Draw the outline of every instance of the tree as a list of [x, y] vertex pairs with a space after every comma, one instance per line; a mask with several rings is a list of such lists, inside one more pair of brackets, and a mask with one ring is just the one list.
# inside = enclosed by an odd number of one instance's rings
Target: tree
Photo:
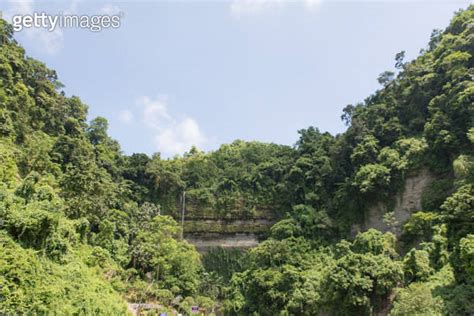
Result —
[[368, 164], [361, 167], [356, 174], [353, 184], [359, 189], [361, 193], [373, 193], [378, 190], [387, 188], [390, 182], [390, 170], [386, 167], [382, 165], [378, 164]]
[[405, 51], [400, 51], [402, 52], [397, 53], [395, 57], [395, 62], [396, 60], [395, 67], [397, 69], [403, 69], [405, 64], [404, 65]]
[[331, 271], [327, 283], [327, 291], [331, 308], [335, 311], [357, 315], [361, 315], [369, 313], [374, 313], [383, 308], [385, 301], [390, 294], [393, 288], [402, 280], [403, 274], [401, 264], [384, 255], [375, 255], [371, 253], [364, 254], [351, 252], [337, 260], [336, 265]]
[[474, 234], [470, 234], [460, 240], [460, 258], [462, 261], [462, 266], [466, 272], [469, 276], [471, 281], [474, 281]]
[[390, 71], [386, 71], [379, 75], [379, 76], [377, 80], [379, 84], [383, 85], [385, 87], [391, 82], [393, 81], [394, 77], [394, 73]]
[[443, 303], [441, 297], [433, 297], [430, 285], [423, 283], [412, 283], [407, 288], [399, 289], [390, 314], [391, 316], [406, 315], [443, 315]]
[[430, 275], [433, 271], [430, 265], [430, 260], [429, 253], [424, 250], [419, 250], [413, 249], [405, 255], [403, 265], [404, 263], [404, 270], [405, 282], [409, 283], [413, 282], [426, 281]]
[[196, 294], [199, 284], [199, 273], [202, 267], [200, 262], [199, 255], [192, 246], [185, 241], [176, 240], [180, 234], [180, 229], [178, 224], [169, 216], [156, 216], [153, 220], [149, 228], [139, 231], [132, 245], [132, 266], [138, 269], [144, 276], [148, 275], [153, 280], [157, 282], [165, 289], [171, 289], [177, 286], [178, 291], [184, 295], [191, 295]]

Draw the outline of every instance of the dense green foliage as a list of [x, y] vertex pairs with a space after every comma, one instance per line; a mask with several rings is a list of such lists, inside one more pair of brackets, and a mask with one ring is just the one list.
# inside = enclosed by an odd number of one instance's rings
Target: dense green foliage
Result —
[[199, 295], [202, 270], [200, 256], [190, 244], [180, 238], [180, 227], [171, 217], [158, 215], [157, 206], [136, 197], [135, 183], [125, 177], [132, 159], [123, 155], [118, 144], [107, 135], [107, 121], [101, 117], [86, 123], [87, 107], [76, 97], [67, 98], [60, 90], [61, 86], [54, 72], [41, 63], [25, 56], [24, 50], [13, 40], [11, 26], [0, 20], [1, 47], [0, 52], [0, 305], [0, 314], [43, 314], [50, 311], [60, 314], [127, 314], [126, 300], [133, 302], [169, 302], [177, 296], [186, 298], [187, 302], [196, 300], [209, 303], [210, 299]]
[[[383, 87], [362, 104], [346, 106], [342, 118], [349, 125], [346, 133], [335, 137], [320, 133], [314, 128], [300, 131], [300, 141], [295, 145], [296, 157], [285, 180], [285, 186], [290, 189], [291, 204], [286, 217], [271, 228], [270, 238], [249, 252], [247, 268], [234, 274], [230, 282], [225, 307], [229, 314], [290, 315], [314, 315], [319, 313], [341, 315], [391, 314], [396, 315], [473, 315], [474, 283], [473, 275], [474, 171], [474, 6], [458, 13], [444, 32], [434, 31], [428, 47], [413, 62], [403, 62], [404, 52], [396, 55], [397, 76], [392, 72], [383, 73], [379, 79]], [[424, 210], [413, 214], [407, 222], [398, 223], [392, 211], [385, 214], [387, 229], [397, 231], [396, 226], [402, 224], [399, 240], [391, 233], [384, 234], [372, 229], [357, 235], [352, 242], [334, 240], [349, 236], [349, 228], [365, 216], [370, 206], [382, 201], [389, 209], [394, 207], [393, 196], [401, 190], [405, 177], [420, 170], [428, 170], [436, 178], [423, 193], [421, 200]]]
[[[181, 157], [162, 159], [159, 154], [149, 157], [144, 154], [123, 155], [118, 143], [107, 135], [108, 122], [100, 116], [87, 123], [87, 108], [78, 97], [66, 97], [55, 73], [40, 62], [26, 56], [24, 51], [14, 40], [11, 26], [0, 19], [0, 313], [41, 314], [53, 310], [61, 314], [126, 314], [126, 302], [154, 302], [186, 312], [195, 304], [210, 307], [219, 302], [226, 313], [244, 315], [315, 315], [319, 313], [346, 315], [388, 314], [401, 315], [474, 314], [474, 15], [474, 6], [457, 13], [446, 30], [433, 32], [428, 47], [413, 61], [405, 63], [403, 51], [396, 56], [396, 72], [385, 71], [379, 78], [382, 87], [361, 104], [345, 106], [342, 118], [349, 125], [345, 133], [334, 136], [311, 127], [299, 131], [299, 138], [294, 147], [254, 142], [235, 141], [207, 154], [194, 148]], [[187, 219], [264, 219], [279, 220], [268, 232], [268, 239], [246, 253], [216, 250], [202, 256], [181, 237], [181, 227], [175, 222], [183, 190], [187, 192]], [[398, 223], [392, 211], [394, 196], [401, 190], [406, 177], [424, 169], [437, 178], [420, 197], [424, 210], [413, 214], [407, 222]], [[373, 229], [351, 236], [351, 227], [363, 220], [369, 207], [380, 202], [385, 203], [390, 211], [384, 217], [389, 229], [403, 234], [383, 233]]]

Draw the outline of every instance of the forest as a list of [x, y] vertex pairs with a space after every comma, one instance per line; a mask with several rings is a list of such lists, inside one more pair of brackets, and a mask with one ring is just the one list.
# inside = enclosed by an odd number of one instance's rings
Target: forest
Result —
[[[294, 146], [237, 140], [214, 151], [204, 152], [194, 147], [183, 155], [165, 159], [158, 153], [151, 156], [139, 153], [125, 156], [117, 141], [108, 136], [108, 121], [101, 117], [88, 120], [88, 109], [78, 96], [67, 96], [56, 73], [40, 61], [30, 58], [15, 39], [12, 26], [0, 18], [0, 315], [128, 315], [130, 302], [160, 304], [160, 309], [148, 311], [150, 315], [162, 312], [190, 314], [192, 305], [205, 308], [209, 314], [240, 315], [474, 315], [474, 4], [455, 14], [445, 30], [434, 30], [425, 49], [413, 61], [406, 61], [403, 50], [395, 56], [394, 69], [382, 73], [377, 79], [381, 87], [361, 103], [345, 106], [341, 118], [348, 128], [344, 133], [333, 135], [311, 126], [298, 131], [299, 137]], [[182, 237], [182, 228], [179, 222], [180, 198], [184, 190], [187, 196], [187, 210], [190, 218], [252, 219], [271, 217], [277, 222], [265, 232], [259, 245], [246, 251], [217, 248], [202, 255]], [[370, 229], [353, 233], [353, 225], [364, 221], [371, 206], [388, 201], [402, 190], [406, 179], [421, 170], [427, 170], [435, 178], [421, 196], [422, 210], [412, 214], [406, 222], [398, 223], [391, 208], [384, 214], [385, 231]]]

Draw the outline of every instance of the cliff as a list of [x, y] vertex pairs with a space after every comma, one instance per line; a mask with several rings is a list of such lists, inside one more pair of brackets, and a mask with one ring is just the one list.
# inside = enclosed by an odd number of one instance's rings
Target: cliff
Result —
[[367, 211], [362, 222], [357, 224], [353, 224], [351, 228], [351, 235], [355, 235], [359, 232], [374, 228], [383, 232], [392, 230], [384, 221], [384, 215], [388, 212], [393, 212], [393, 216], [396, 222], [394, 229], [395, 233], [398, 237], [401, 233], [401, 229], [404, 223], [408, 220], [412, 213], [422, 210], [422, 196], [425, 191], [436, 179], [436, 175], [426, 168], [424, 168], [406, 177], [402, 190], [390, 199], [384, 201], [380, 201], [370, 207]]

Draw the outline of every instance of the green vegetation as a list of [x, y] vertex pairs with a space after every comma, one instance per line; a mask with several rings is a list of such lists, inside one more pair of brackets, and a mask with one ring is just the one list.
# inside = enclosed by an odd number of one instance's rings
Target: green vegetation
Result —
[[[87, 108], [78, 97], [66, 97], [55, 72], [40, 62], [26, 56], [24, 51], [14, 40], [11, 26], [0, 19], [0, 314], [127, 314], [126, 302], [160, 303], [167, 310], [176, 309], [186, 313], [195, 304], [210, 308], [217, 305], [229, 315], [367, 315], [374, 314], [411, 315], [474, 315], [474, 36], [474, 5], [456, 14], [445, 31], [434, 31], [427, 48], [413, 61], [405, 63], [403, 51], [396, 56], [396, 72], [387, 71], [378, 78], [382, 87], [361, 104], [345, 106], [342, 117], [348, 126], [346, 133], [334, 136], [311, 127], [299, 131], [299, 138], [294, 147], [254, 142], [236, 141], [208, 154], [193, 148], [181, 157], [162, 159], [158, 153], [151, 158], [144, 154], [123, 155], [118, 143], [107, 135], [108, 122], [102, 117], [87, 122]], [[267, 233], [268, 239], [247, 252], [215, 250], [202, 256], [181, 237], [181, 228], [173, 218], [178, 218], [181, 192], [186, 190], [189, 220], [184, 229], [227, 233], [240, 232], [231, 220], [279, 220], [270, 228], [249, 224], [247, 232]], [[407, 222], [398, 223], [391, 209], [383, 219], [396, 233], [401, 224], [401, 236], [372, 229], [351, 237], [351, 227], [363, 220], [369, 207], [379, 202], [390, 203], [402, 187], [407, 176], [426, 169], [437, 178], [420, 197], [424, 209], [413, 214]], [[222, 222], [205, 222], [208, 218]]]

